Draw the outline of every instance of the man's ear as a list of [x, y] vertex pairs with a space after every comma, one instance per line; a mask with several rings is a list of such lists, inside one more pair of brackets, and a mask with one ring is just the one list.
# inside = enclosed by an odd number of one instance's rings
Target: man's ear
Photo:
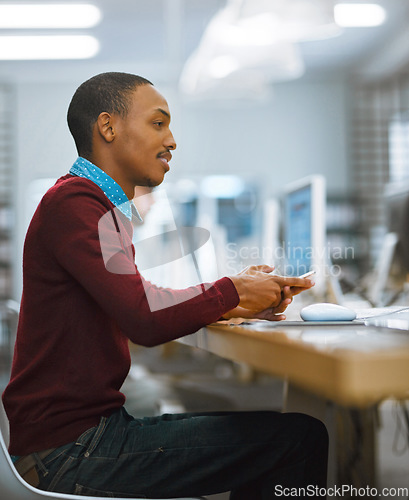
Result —
[[107, 142], [111, 142], [115, 139], [114, 121], [112, 116], [107, 112], [102, 112], [98, 117], [96, 124], [97, 130], [100, 136]]

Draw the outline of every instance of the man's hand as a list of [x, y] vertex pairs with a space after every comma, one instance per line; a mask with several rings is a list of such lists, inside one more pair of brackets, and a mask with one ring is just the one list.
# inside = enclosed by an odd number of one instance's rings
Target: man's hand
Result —
[[286, 309], [292, 302], [292, 293], [290, 287], [286, 286], [282, 292], [282, 300], [280, 304], [276, 307], [271, 307], [259, 312], [255, 312], [244, 308], [239, 306], [231, 310], [224, 315], [223, 314], [223, 319], [241, 318], [248, 319], [264, 319], [270, 321], [281, 321], [286, 319], [286, 317], [283, 313]]
[[307, 278], [294, 278], [269, 274], [275, 269], [265, 265], [259, 266], [250, 266], [237, 275], [230, 277], [237, 290], [240, 300], [239, 306], [225, 315], [223, 317], [243, 317], [248, 318], [271, 319], [278, 320], [276, 316], [283, 312], [292, 300], [292, 296], [310, 288], [314, 285], [313, 281]]

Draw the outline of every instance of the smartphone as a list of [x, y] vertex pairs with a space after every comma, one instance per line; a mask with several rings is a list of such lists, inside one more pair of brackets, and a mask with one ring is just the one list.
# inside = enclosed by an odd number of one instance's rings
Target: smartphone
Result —
[[309, 277], [314, 274], [315, 274], [316, 271], [312, 271], [308, 272], [298, 277], [301, 278], [305, 278]]

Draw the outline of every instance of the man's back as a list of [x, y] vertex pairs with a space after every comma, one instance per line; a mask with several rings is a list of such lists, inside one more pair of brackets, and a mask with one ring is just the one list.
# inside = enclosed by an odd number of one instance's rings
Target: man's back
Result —
[[[34, 215], [27, 234], [24, 252], [24, 282], [13, 370], [10, 383], [4, 394], [4, 400], [11, 426], [10, 452], [14, 454], [24, 455], [36, 450], [54, 447], [74, 439], [88, 428], [98, 424], [101, 415], [107, 415], [124, 404], [124, 397], [119, 390], [128, 371], [130, 361], [128, 341], [104, 310], [88, 292], [85, 284], [98, 270], [94, 259], [86, 261], [82, 254], [80, 266], [75, 265], [77, 248], [83, 245], [93, 224], [97, 236], [100, 214], [110, 209], [111, 204], [93, 182], [65, 175], [45, 196]], [[95, 252], [100, 252], [98, 239], [93, 242], [88, 239], [86, 246], [95, 246]], [[72, 260], [71, 269], [74, 275], [67, 269], [66, 260]], [[83, 272], [84, 285], [77, 277]], [[101, 205], [99, 213], [95, 211], [95, 204]], [[106, 272], [101, 260], [101, 272]]]

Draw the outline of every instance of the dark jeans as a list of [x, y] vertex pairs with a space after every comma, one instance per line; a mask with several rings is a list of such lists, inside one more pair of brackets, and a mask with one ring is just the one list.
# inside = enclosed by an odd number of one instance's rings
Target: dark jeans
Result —
[[108, 418], [102, 418], [98, 427], [91, 428], [79, 437], [77, 441], [57, 449], [43, 461], [39, 471], [41, 489], [78, 495], [154, 498], [209, 495], [231, 490], [231, 499], [238, 500], [268, 499], [283, 496], [284, 488], [306, 488], [308, 498], [318, 498], [319, 494], [312, 494], [319, 486], [321, 495], [326, 485], [328, 438], [325, 426], [319, 421], [303, 414], [270, 412], [231, 412], [180, 414], [134, 419], [122, 408]]

